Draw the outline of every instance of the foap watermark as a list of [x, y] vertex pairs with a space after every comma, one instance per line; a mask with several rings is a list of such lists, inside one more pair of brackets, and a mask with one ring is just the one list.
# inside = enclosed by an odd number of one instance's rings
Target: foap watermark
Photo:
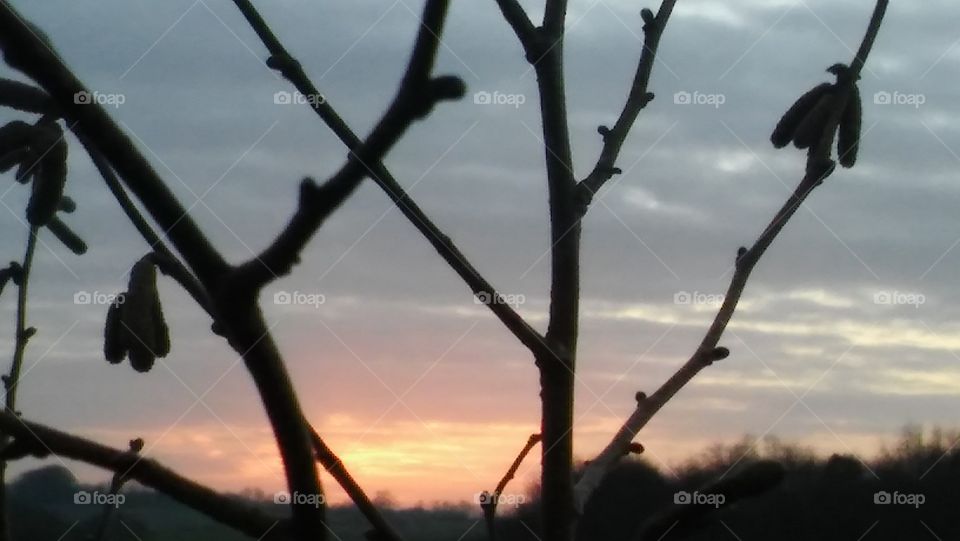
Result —
[[91, 492], [83, 491], [74, 492], [73, 500], [74, 504], [81, 505], [109, 505], [117, 508], [125, 503], [125, 496], [122, 494], [102, 493], [98, 491]]
[[285, 505], [309, 505], [318, 508], [326, 504], [326, 502], [324, 494], [307, 494], [296, 492], [291, 493], [282, 491], [274, 494], [273, 500], [274, 504]]
[[878, 291], [874, 293], [873, 298], [874, 304], [881, 305], [892, 305], [897, 306], [902, 305], [911, 306], [918, 308], [926, 302], [926, 296], [920, 293], [910, 292], [904, 292], [894, 290], [890, 291]]
[[273, 301], [275, 305], [296, 305], [311, 306], [318, 308], [326, 302], [325, 295], [318, 293], [312, 293], [296, 291], [291, 292], [285, 291], [279, 291], [273, 294]]
[[718, 305], [723, 303], [725, 296], [722, 294], [711, 294], [695, 291], [691, 292], [685, 291], [680, 291], [674, 294], [673, 301], [675, 305]]
[[726, 98], [724, 94], [718, 93], [702, 93], [698, 91], [691, 92], [685, 91], [679, 91], [674, 94], [673, 98], [675, 105], [706, 105], [718, 108], [726, 103]]
[[491, 493], [487, 491], [474, 494], [474, 502], [482, 506], [487, 506], [492, 505], [497, 506], [506, 505], [515, 507], [519, 507], [527, 502], [526, 496], [522, 494], [499, 494]]
[[118, 108], [126, 102], [126, 98], [124, 94], [118, 93], [102, 93], [98, 91], [88, 92], [90, 91], [81, 91], [74, 94], [74, 103], [77, 105], [89, 105], [94, 104], [104, 106], [111, 106]]
[[489, 292], [479, 292], [474, 295], [474, 303], [480, 305], [508, 305], [513, 307], [517, 307], [526, 303], [526, 297], [522, 294], [507, 294], [499, 293], [495, 295]]
[[279, 91], [273, 94], [274, 105], [321, 105], [327, 102], [324, 94], [304, 94], [298, 91], [293, 92], [285, 91]]
[[874, 94], [874, 104], [879, 105], [894, 105], [911, 106], [918, 108], [926, 103], [926, 96], [921, 93], [904, 93], [897, 91], [892, 92], [886, 91], [879, 91]]
[[718, 508], [724, 504], [726, 499], [724, 494], [704, 493], [697, 491], [692, 492], [680, 491], [674, 494], [674, 503], [678, 505], [709, 505]]
[[874, 505], [909, 505], [918, 508], [925, 503], [925, 495], [918, 493], [903, 493], [896, 491], [891, 493], [886, 491], [879, 491], [874, 494]]
[[518, 93], [514, 94], [510, 93], [504, 93], [497, 91], [490, 92], [488, 91], [479, 91], [473, 94], [473, 100], [476, 105], [506, 105], [518, 108], [526, 102], [526, 95]]
[[107, 293], [96, 291], [91, 292], [85, 291], [79, 291], [73, 294], [73, 302], [77, 305], [100, 305], [123, 304], [125, 300], [125, 293]]

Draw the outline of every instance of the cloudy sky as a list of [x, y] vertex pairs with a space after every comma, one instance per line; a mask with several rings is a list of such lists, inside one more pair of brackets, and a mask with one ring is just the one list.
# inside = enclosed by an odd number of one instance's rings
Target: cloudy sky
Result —
[[[723, 342], [731, 357], [705, 371], [651, 422], [640, 438], [655, 463], [668, 469], [714, 442], [771, 434], [827, 452], [875, 453], [908, 423], [951, 426], [960, 401], [960, 312], [954, 279], [960, 266], [960, 199], [956, 72], [960, 67], [960, 5], [944, 0], [893, 3], [863, 78], [864, 131], [859, 164], [838, 172], [812, 196], [761, 261]], [[624, 174], [609, 182], [585, 219], [582, 331], [575, 450], [583, 459], [598, 451], [631, 410], [636, 390], [652, 391], [690, 355], [705, 330], [729, 281], [736, 247], [752, 242], [801, 177], [803, 152], [773, 149], [767, 140], [774, 123], [800, 93], [829, 77], [824, 68], [854, 56], [874, 2], [681, 0], [665, 34], [651, 86], [657, 97], [643, 112], [619, 159]], [[371, 182], [367, 182], [318, 234], [294, 274], [269, 286], [262, 300], [309, 417], [369, 492], [388, 491], [401, 503], [464, 500], [494, 484], [539, 422], [537, 373], [530, 357]], [[301, 177], [325, 178], [342, 164], [346, 150], [305, 104], [276, 104], [276, 93], [293, 89], [263, 65], [266, 52], [230, 2], [203, 0], [11, 2], [46, 32], [77, 75], [104, 100], [123, 101], [109, 109], [231, 262], [242, 261], [269, 243], [293, 211]], [[103, 297], [125, 288], [127, 270], [146, 250], [80, 149], [71, 145], [69, 192], [80, 206], [68, 220], [92, 247], [78, 258], [45, 234], [34, 268], [29, 321], [40, 329], [27, 352], [19, 406], [26, 417], [121, 447], [132, 437], [145, 437], [148, 455], [220, 489], [281, 488], [283, 479], [268, 424], [243, 365], [221, 339], [208, 333], [209, 320], [172, 281], [160, 284], [174, 351], [147, 376], [102, 361]], [[470, 89], [465, 101], [443, 104], [428, 120], [415, 126], [386, 160], [398, 179], [489, 279], [540, 329], [544, 329], [549, 270], [547, 210], [534, 76], [493, 1], [454, 1], [437, 71], [461, 75]], [[422, 3], [415, 0], [344, 2], [259, 2], [273, 28], [354, 130], [365, 134], [389, 102], [408, 57]], [[623, 104], [641, 48], [640, 4], [624, 0], [571, 1], [566, 48], [570, 117], [577, 174], [589, 173], [600, 147], [597, 125], [612, 124]], [[20, 260], [27, 231], [22, 220], [26, 192], [9, 178], [0, 201], [6, 209], [0, 257]], [[10, 328], [0, 333], [1, 346], [11, 350], [15, 297], [9, 289], [0, 304]], [[522, 468], [518, 489], [538, 475], [536, 458]], [[77, 476], [102, 479], [103, 473], [70, 463]], [[502, 103], [476, 103], [475, 92], [488, 92]], [[77, 293], [90, 293], [93, 304], [74, 303]], [[542, 2], [527, 1], [534, 18]]]

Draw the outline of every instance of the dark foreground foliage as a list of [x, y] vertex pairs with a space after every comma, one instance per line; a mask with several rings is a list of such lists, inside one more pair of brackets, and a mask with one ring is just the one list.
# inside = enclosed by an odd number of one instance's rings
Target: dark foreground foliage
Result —
[[[908, 429], [895, 447], [882, 451], [877, 458], [863, 462], [852, 455], [817, 456], [808, 450], [768, 438], [758, 445], [747, 437], [739, 444], [713, 446], [698, 458], [678, 468], [656, 468], [645, 460], [626, 460], [600, 487], [588, 505], [577, 536], [580, 541], [656, 541], [737, 539], [744, 540], [847, 540], [960, 539], [960, 521], [956, 520], [956, 507], [960, 500], [960, 450], [954, 447], [959, 436], [936, 430], [926, 436], [919, 429]], [[103, 514], [103, 506], [77, 503], [77, 494], [107, 493], [107, 486], [81, 485], [62, 465], [52, 465], [26, 473], [10, 484], [13, 539], [17, 541], [49, 540], [84, 541], [94, 538]], [[133, 486], [123, 491], [124, 500], [114, 513], [105, 541], [238, 541], [247, 538], [158, 493]], [[477, 506], [460, 502], [437, 507], [385, 510], [388, 518], [408, 541], [479, 541], [488, 539]], [[760, 461], [773, 461], [783, 466], [784, 474], [779, 484], [760, 495], [710, 509], [690, 520], [665, 514], [691, 504], [676, 505], [678, 494], [710, 496], [709, 486], [716, 486], [717, 479], [733, 479]], [[536, 541], [539, 528], [538, 489], [526, 488], [527, 503], [507, 509], [498, 521], [498, 541]], [[362, 541], [369, 526], [353, 507], [331, 507], [328, 516], [331, 528], [342, 541]], [[288, 510], [259, 491], [249, 491], [241, 497], [282, 518]], [[653, 535], [650, 524], [666, 517], [667, 531]]]

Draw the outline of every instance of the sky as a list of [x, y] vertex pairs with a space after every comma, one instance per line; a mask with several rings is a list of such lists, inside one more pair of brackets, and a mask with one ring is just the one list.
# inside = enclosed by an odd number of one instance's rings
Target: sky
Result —
[[[954, 83], [960, 64], [960, 5], [944, 0], [893, 2], [859, 86], [865, 103], [859, 164], [837, 172], [810, 197], [758, 265], [723, 341], [732, 356], [704, 371], [654, 418], [640, 435], [648, 459], [667, 471], [714, 443], [771, 435], [818, 450], [873, 456], [909, 423], [953, 427], [960, 400], [960, 305], [954, 279], [960, 266], [958, 94]], [[802, 92], [831, 77], [825, 68], [852, 59], [873, 8], [871, 1], [792, 0], [680, 1], [665, 33], [650, 87], [657, 97], [641, 114], [617, 163], [624, 173], [607, 183], [584, 220], [582, 311], [574, 452], [583, 460], [598, 452], [630, 413], [637, 390], [653, 391], [690, 356], [709, 324], [730, 279], [736, 249], [753, 241], [802, 177], [804, 152], [771, 147], [768, 137], [778, 118]], [[538, 375], [530, 355], [473, 295], [375, 185], [368, 181], [318, 232], [294, 272], [263, 291], [263, 307], [310, 420], [369, 493], [388, 492], [400, 505], [469, 499], [493, 487], [539, 422]], [[342, 165], [347, 151], [304, 103], [281, 103], [293, 88], [264, 65], [265, 50], [230, 2], [130, 0], [10, 2], [47, 33], [74, 72], [100, 98], [230, 262], [244, 261], [268, 244], [293, 212], [301, 178], [325, 179]], [[108, 296], [125, 289], [128, 268], [147, 251], [79, 146], [71, 139], [67, 192], [80, 207], [68, 220], [91, 247], [79, 258], [44, 234], [31, 283], [29, 322], [40, 330], [28, 349], [18, 403], [24, 417], [120, 447], [143, 436], [147, 456], [224, 491], [257, 486], [270, 493], [283, 487], [281, 464], [256, 392], [237, 355], [209, 330], [210, 320], [171, 280], [161, 280], [161, 296], [173, 341], [172, 353], [146, 375], [103, 361], [102, 332]], [[549, 228], [535, 77], [493, 1], [453, 1], [436, 72], [461, 76], [469, 88], [464, 101], [441, 104], [428, 119], [413, 126], [385, 161], [400, 183], [532, 325], [544, 330], [549, 288]], [[266, 19], [354, 131], [366, 134], [389, 103], [405, 67], [423, 3], [413, 0], [340, 2], [258, 2]], [[569, 117], [577, 177], [588, 174], [601, 148], [596, 126], [613, 124], [626, 97], [642, 46], [640, 4], [623, 0], [570, 1], [566, 46]], [[0, 257], [20, 260], [27, 233], [22, 218], [27, 192], [10, 178], [2, 190]], [[12, 351], [15, 294], [0, 296], [0, 347]], [[511, 489], [519, 493], [538, 477], [536, 456], [527, 460]], [[103, 472], [67, 461], [81, 479], [103, 479]], [[534, 19], [542, 15], [542, 2], [524, 1]], [[15, 472], [38, 465], [30, 459], [17, 464]], [[344, 497], [326, 477], [334, 501]], [[0, 76], [20, 77], [4, 66]]]

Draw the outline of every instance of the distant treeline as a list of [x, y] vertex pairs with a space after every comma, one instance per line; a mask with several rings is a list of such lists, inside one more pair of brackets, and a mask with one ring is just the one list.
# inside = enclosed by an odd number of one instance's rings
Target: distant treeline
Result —
[[[919, 428], [907, 428], [895, 446], [883, 450], [874, 458], [864, 461], [848, 453], [819, 458], [810, 450], [768, 438], [758, 444], [748, 437], [736, 445], [715, 445], [699, 457], [676, 469], [655, 468], [646, 460], [625, 461], [601, 486], [590, 501], [581, 520], [577, 541], [704, 541], [708, 540], [855, 541], [960, 539], [960, 452], [957, 448], [959, 433], [934, 429], [926, 434]], [[500, 521], [499, 541], [535, 541], [539, 523], [535, 496], [514, 515]], [[722, 505], [725, 487], [742, 492], [753, 482], [762, 493]], [[770, 463], [782, 465], [782, 476], [771, 480]]]
[[[716, 445], [679, 468], [655, 467], [643, 458], [625, 461], [597, 490], [580, 522], [579, 541], [773, 540], [853, 540], [960, 539], [960, 524], [956, 510], [960, 500], [960, 452], [956, 448], [960, 434], [934, 430], [926, 434], [918, 429], [908, 429], [896, 445], [863, 462], [853, 455], [817, 456], [810, 450], [768, 438], [757, 444], [751, 437], [732, 445]], [[20, 541], [48, 540], [83, 541], [91, 540], [101, 522], [106, 487], [80, 484], [64, 466], [53, 465], [24, 473], [9, 485], [13, 540]], [[125, 489], [104, 541], [238, 541], [246, 538], [157, 493], [134, 486]], [[386, 509], [387, 515], [408, 541], [478, 541], [488, 539], [477, 506], [460, 503], [424, 508]], [[498, 519], [498, 541], [538, 541], [539, 524], [537, 487], [509, 486], [506, 492], [514, 497]], [[333, 507], [328, 513], [331, 528], [341, 541], [364, 541], [368, 525], [352, 507]], [[249, 490], [237, 496], [280, 518], [288, 512], [259, 491]]]

